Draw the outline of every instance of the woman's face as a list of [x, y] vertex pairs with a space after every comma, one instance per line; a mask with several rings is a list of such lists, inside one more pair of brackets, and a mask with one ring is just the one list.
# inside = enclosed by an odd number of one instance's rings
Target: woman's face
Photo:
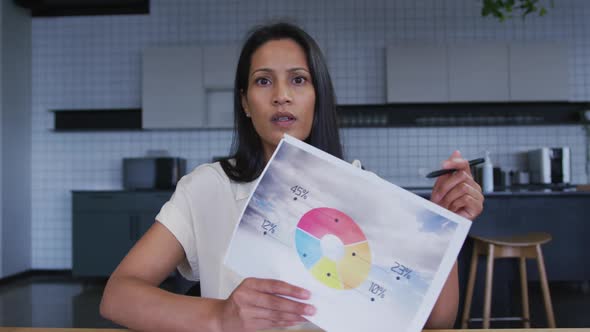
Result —
[[267, 42], [257, 49], [252, 56], [249, 74], [247, 92], [242, 94], [242, 105], [246, 115], [250, 117], [256, 131], [260, 137], [262, 142], [266, 160], [269, 160], [284, 133], [288, 134], [301, 140], [305, 140], [310, 134], [314, 116], [315, 94], [310, 71], [306, 59], [305, 52], [297, 43], [290, 39], [281, 39]]

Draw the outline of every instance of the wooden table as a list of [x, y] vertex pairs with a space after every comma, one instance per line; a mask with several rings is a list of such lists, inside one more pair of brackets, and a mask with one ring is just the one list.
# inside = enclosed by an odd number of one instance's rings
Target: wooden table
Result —
[[[129, 330], [119, 329], [89, 329], [67, 328], [27, 328], [5, 327], [0, 327], [0, 332], [123, 332]], [[426, 332], [483, 332], [554, 332], [590, 332], [590, 328], [578, 328], [574, 329], [568, 328], [561, 329], [495, 329], [481, 330], [469, 329], [463, 330], [459, 329], [455, 330], [423, 330]], [[295, 330], [301, 332], [322, 332], [322, 330]], [[265, 332], [273, 332], [271, 329]], [[284, 330], [280, 331], [284, 332]]]

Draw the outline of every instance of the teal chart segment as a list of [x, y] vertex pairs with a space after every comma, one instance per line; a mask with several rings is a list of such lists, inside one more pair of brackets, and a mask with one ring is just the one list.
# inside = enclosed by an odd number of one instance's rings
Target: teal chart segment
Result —
[[304, 231], [299, 228], [296, 231], [296, 239], [295, 239], [298, 252], [300, 258], [306, 268], [307, 269], [311, 269], [322, 257], [321, 243], [318, 239], [308, 234]]

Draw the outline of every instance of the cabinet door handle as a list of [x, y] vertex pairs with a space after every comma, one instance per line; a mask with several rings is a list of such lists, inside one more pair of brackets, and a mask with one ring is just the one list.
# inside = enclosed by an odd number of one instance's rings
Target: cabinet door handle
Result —
[[135, 216], [135, 228], [134, 241], [138, 241], [140, 236], [140, 216]]
[[132, 241], [136, 240], [135, 239], [135, 220], [136, 216], [130, 216], [129, 227], [129, 239]]
[[93, 196], [89, 196], [93, 199], [111, 199], [114, 197], [111, 195], [91, 195]]

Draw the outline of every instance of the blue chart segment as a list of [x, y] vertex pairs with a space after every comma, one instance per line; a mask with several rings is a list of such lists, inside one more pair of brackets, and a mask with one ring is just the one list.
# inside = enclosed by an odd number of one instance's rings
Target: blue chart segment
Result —
[[296, 231], [296, 236], [297, 250], [300, 258], [304, 265], [307, 269], [311, 269], [322, 257], [322, 252], [320, 240], [308, 234], [302, 230], [298, 228]]

